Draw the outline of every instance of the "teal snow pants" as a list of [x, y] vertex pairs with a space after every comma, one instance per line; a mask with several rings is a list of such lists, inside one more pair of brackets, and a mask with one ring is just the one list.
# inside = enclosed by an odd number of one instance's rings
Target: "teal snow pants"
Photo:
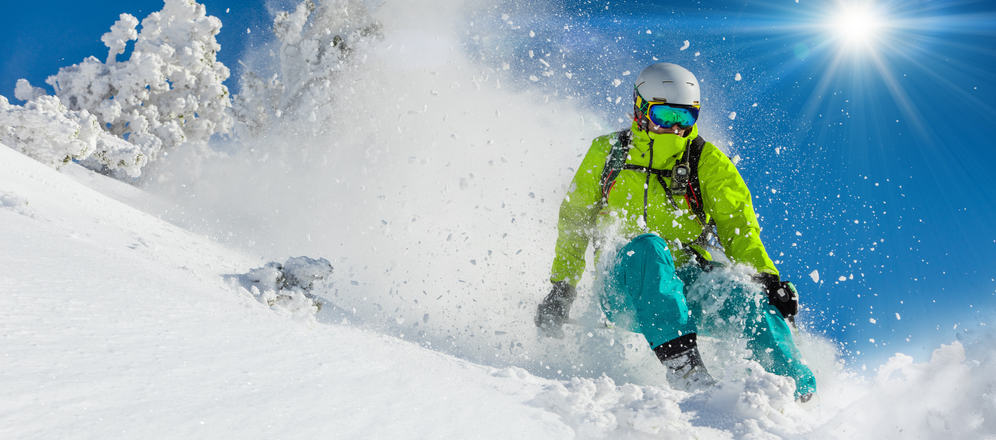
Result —
[[[703, 322], [703, 302], [701, 296], [687, 296], [689, 286], [694, 286], [704, 271], [692, 263], [676, 270], [667, 242], [655, 234], [644, 234], [635, 238], [617, 252], [612, 266], [601, 281], [600, 304], [607, 318], [615, 324], [643, 334], [653, 349], [681, 336], [699, 332], [697, 322]], [[709, 295], [723, 300], [711, 301], [710, 312], [718, 315], [704, 317], [711, 323], [742, 326], [741, 330], [754, 359], [769, 372], [794, 379], [798, 396], [816, 391], [814, 374], [801, 360], [789, 326], [775, 307], [770, 304], [760, 288], [752, 289], [742, 284], [729, 284], [728, 292], [718, 292]]]

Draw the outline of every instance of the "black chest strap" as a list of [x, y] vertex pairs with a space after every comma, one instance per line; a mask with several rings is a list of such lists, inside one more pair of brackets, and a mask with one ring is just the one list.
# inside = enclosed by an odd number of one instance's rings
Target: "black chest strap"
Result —
[[[668, 199], [674, 207], [678, 208], [673, 199], [671, 186], [663, 179], [672, 178], [673, 170], [666, 170], [626, 163], [631, 147], [631, 130], [624, 130], [616, 133], [601, 176], [602, 192], [603, 203], [607, 202], [607, 198], [621, 170], [630, 170], [645, 173], [649, 177], [653, 174], [665, 190]], [[688, 166], [689, 172], [688, 182], [683, 192], [690, 208], [704, 226], [708, 223], [701, 192], [698, 167], [705, 144], [704, 138], [697, 136], [687, 144], [680, 163]]]

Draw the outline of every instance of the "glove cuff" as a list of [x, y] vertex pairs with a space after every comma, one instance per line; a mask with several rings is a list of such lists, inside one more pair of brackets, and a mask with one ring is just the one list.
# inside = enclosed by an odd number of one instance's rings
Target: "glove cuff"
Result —
[[767, 288], [770, 286], [776, 286], [780, 283], [780, 279], [779, 275], [777, 275], [765, 272], [760, 272], [752, 276], [755, 281]]
[[787, 281], [781, 281], [779, 276], [767, 273], [760, 273], [754, 276], [755, 281], [762, 285], [770, 303], [778, 309], [782, 316], [788, 318], [793, 317], [798, 313], [799, 301], [797, 291], [792, 283]]
[[576, 296], [576, 288], [566, 281], [552, 282], [553, 286], [550, 293], [550, 296], [568, 305], [572, 303]]

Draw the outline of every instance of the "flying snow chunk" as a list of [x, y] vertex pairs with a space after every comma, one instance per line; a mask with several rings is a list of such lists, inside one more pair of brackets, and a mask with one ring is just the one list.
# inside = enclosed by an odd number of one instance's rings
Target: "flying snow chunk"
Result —
[[896, 320], [901, 320], [901, 317], [899, 313], [895, 313]]
[[741, 81], [742, 79], [742, 77], [740, 73], [739, 72], [735, 74], [735, 81]]
[[621, 80], [617, 78], [612, 80], [612, 83], [614, 87], [617, 87], [622, 84], [622, 80]]
[[690, 44], [689, 40], [684, 40], [683, 45], [678, 49], [681, 51], [687, 50], [690, 46]]
[[729, 119], [731, 120], [735, 120], [736, 118], [737, 113], [735, 112], [730, 112], [728, 116]]
[[813, 270], [809, 275], [809, 276], [812, 280], [815, 283], [819, 283], [820, 279], [820, 275], [818, 271], [819, 270]]

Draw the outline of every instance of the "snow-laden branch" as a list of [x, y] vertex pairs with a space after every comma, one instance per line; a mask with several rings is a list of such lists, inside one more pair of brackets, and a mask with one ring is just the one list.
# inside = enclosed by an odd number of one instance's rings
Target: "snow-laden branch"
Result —
[[101, 37], [101, 41], [109, 48], [109, 53], [105, 64], [112, 64], [116, 62], [116, 56], [125, 52], [126, 47], [129, 42], [137, 39], [138, 35], [136, 28], [139, 23], [136, 17], [122, 12], [118, 21], [112, 26], [110, 31], [106, 33]]
[[149, 160], [137, 146], [114, 136], [101, 129], [97, 118], [85, 110], [79, 111], [68, 110], [55, 96], [42, 95], [33, 98], [23, 106], [10, 105], [5, 97], [0, 96], [0, 142], [53, 167], [57, 167], [75, 160], [90, 168], [105, 169], [131, 177], [138, 177], [141, 169]]

